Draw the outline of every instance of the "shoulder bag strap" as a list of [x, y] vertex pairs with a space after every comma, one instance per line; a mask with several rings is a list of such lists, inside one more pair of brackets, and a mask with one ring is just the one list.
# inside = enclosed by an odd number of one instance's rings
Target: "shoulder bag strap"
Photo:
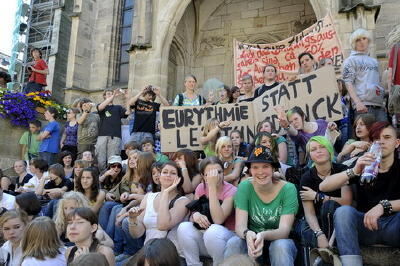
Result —
[[393, 66], [392, 71], [392, 75], [391, 79], [393, 83], [394, 82], [395, 74], [397, 67], [397, 60], [398, 50], [400, 49], [400, 45], [398, 42], [397, 44], [395, 44], [394, 49]]
[[179, 93], [181, 94], [177, 94], [179, 95], [178, 106], [182, 106], [183, 105], [184, 97], [182, 93]]
[[32, 134], [33, 133], [29, 132], [28, 139], [28, 146], [27, 150], [29, 153], [29, 151], [31, 144]]

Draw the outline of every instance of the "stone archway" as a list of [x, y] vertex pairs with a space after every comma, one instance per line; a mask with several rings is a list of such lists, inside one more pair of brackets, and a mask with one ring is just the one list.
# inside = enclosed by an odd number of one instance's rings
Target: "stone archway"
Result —
[[[229, 86], [233, 84], [233, 39], [254, 43], [266, 43], [277, 42], [298, 32], [299, 25], [305, 28], [312, 22], [316, 20], [314, 9], [309, 0], [297, 0], [295, 4], [288, 4], [288, 1], [262, 0], [255, 1], [251, 0], [234, 1], [230, 0], [204, 0], [202, 1], [195, 1], [187, 7], [175, 30], [174, 36], [180, 38], [184, 58], [186, 63], [183, 70], [185, 74], [190, 73], [194, 74], [198, 79], [199, 86], [208, 79], [215, 77], [221, 80]], [[185, 25], [189, 25], [194, 21], [193, 37], [180, 34], [185, 30]], [[195, 15], [187, 16], [188, 11]]]
[[[218, 76], [229, 85], [233, 82], [232, 68], [232, 42], [232, 38], [245, 39], [258, 34], [269, 33], [282, 39], [289, 36], [293, 29], [292, 23], [296, 18], [301, 19], [311, 15], [314, 19], [318, 9], [317, 17], [326, 12], [327, 6], [332, 7], [331, 0], [318, 1], [314, 0], [298, 0], [288, 5], [288, 1], [262, 0], [245, 0], [241, 1], [225, 0], [161, 0], [153, 2], [154, 13], [153, 27], [154, 31], [151, 50], [133, 51], [130, 60], [131, 68], [128, 88], [139, 88], [146, 84], [151, 83], [166, 88], [168, 85], [168, 70], [170, 59], [170, 49], [178, 27], [188, 10], [194, 14], [193, 20], [194, 26], [190, 28], [193, 34], [191, 41], [192, 48], [188, 46], [186, 41], [181, 49], [184, 60], [184, 74], [191, 73], [196, 74], [201, 82], [210, 76]], [[216, 64], [210, 65], [210, 60]], [[324, 6], [326, 2], [330, 3]], [[257, 38], [261, 40], [266, 38]]]
[[169, 53], [168, 75], [167, 96], [168, 99], [173, 100], [175, 95], [182, 92], [183, 88], [183, 83], [181, 82], [184, 78], [185, 60], [184, 55], [178, 41], [174, 38], [171, 45]]

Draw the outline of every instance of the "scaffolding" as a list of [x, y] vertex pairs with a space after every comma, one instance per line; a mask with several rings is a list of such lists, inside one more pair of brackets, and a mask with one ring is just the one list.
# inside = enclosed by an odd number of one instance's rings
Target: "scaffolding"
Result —
[[22, 67], [21, 59], [19, 60], [21, 53], [26, 52], [25, 48], [24, 33], [27, 26], [26, 22], [28, 14], [29, 9], [29, 5], [22, 0], [17, 0], [16, 4], [17, 6], [14, 21], [14, 26], [12, 36], [12, 45], [11, 54], [9, 60], [9, 65], [8, 72], [12, 78], [12, 82], [7, 85], [9, 89], [15, 89], [18, 85], [17, 80], [19, 79]]
[[52, 39], [52, 35], [55, 9], [58, 8], [63, 0], [30, 0], [30, 7], [27, 29], [28, 35], [26, 41], [26, 52], [23, 59], [24, 65], [22, 78], [21, 83], [26, 82], [28, 77], [26, 69], [32, 59], [30, 56], [30, 50], [34, 48], [40, 49], [42, 53], [42, 57], [47, 63], [49, 57], [51, 53]]
[[55, 9], [59, 7], [64, 0], [17, 0], [17, 8], [16, 12], [13, 33], [13, 41], [10, 62], [9, 73], [13, 78], [13, 82], [9, 86], [10, 89], [15, 89], [18, 87], [22, 87], [22, 84], [27, 81], [28, 77], [27, 68], [32, 60], [30, 57], [30, 50], [36, 47], [42, 51], [42, 58], [48, 62], [48, 59], [51, 53], [53, 24], [54, 20]]

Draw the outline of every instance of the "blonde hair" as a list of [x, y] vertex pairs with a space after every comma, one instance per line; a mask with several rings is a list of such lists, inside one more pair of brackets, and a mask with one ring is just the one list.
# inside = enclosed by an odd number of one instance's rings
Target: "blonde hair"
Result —
[[371, 43], [371, 37], [370, 33], [366, 30], [362, 28], [359, 28], [352, 33], [350, 37], [350, 44], [353, 50], [355, 50], [356, 46], [356, 41], [361, 38], [366, 37]]
[[[231, 138], [227, 136], [221, 136], [217, 141], [215, 147], [215, 151], [218, 157], [221, 158], [221, 154], [220, 153], [223, 146], [226, 145], [230, 144], [233, 148], [233, 144]], [[233, 154], [232, 152], [232, 156], [233, 158]]]
[[67, 223], [67, 217], [65, 213], [64, 212], [64, 205], [67, 200], [75, 200], [77, 204], [77, 207], [89, 207], [89, 202], [88, 200], [82, 193], [74, 191], [70, 191], [70, 192], [65, 193], [62, 198], [59, 202], [58, 204], [56, 213], [53, 219], [55, 223], [56, 229], [59, 235], [60, 235], [66, 231]]
[[2, 228], [6, 222], [12, 219], [20, 219], [26, 226], [28, 223], [28, 216], [26, 212], [21, 210], [9, 210], [11, 211], [6, 211], [5, 213], [1, 215], [0, 220], [0, 229], [2, 232]]
[[390, 48], [397, 43], [400, 42], [400, 24], [396, 26], [391, 30], [386, 39], [386, 44], [388, 48]]
[[210, 131], [217, 126], [219, 122], [218, 119], [214, 118], [210, 118], [212, 119], [208, 119], [205, 124], [202, 132], [202, 136], [207, 136]]
[[[218, 119], [214, 118], [210, 118], [212, 119], [208, 119], [205, 124], [202, 132], [202, 136], [205, 137], [207, 136], [210, 131], [214, 128], [218, 126], [219, 122]], [[211, 149], [214, 150], [215, 150], [215, 143], [210, 142], [209, 144], [211, 144]], [[217, 134], [217, 140], [220, 136], [220, 133]]]
[[56, 227], [54, 222], [48, 217], [43, 216], [35, 219], [27, 226], [26, 230], [21, 242], [21, 246], [23, 255], [22, 261], [27, 257], [32, 257], [41, 260], [45, 260], [45, 257], [54, 258], [60, 253], [59, 249], [61, 248], [62, 244], [57, 233]]

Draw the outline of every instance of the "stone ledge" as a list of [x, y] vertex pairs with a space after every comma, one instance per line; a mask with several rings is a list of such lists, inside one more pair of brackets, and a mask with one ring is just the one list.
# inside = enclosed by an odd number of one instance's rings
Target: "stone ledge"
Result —
[[381, 246], [383, 247], [373, 246], [375, 247], [362, 247], [362, 253], [363, 261], [364, 265], [369, 266], [392, 266], [399, 265], [400, 263], [400, 249], [398, 248], [386, 247]]

